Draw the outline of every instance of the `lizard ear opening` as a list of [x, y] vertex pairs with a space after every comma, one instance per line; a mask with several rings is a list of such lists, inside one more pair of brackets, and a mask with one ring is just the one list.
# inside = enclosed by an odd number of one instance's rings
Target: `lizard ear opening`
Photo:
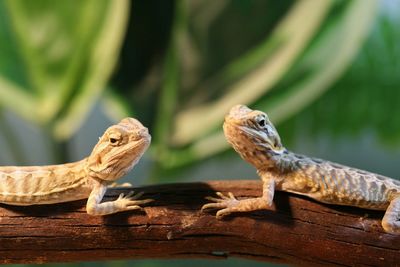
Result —
[[94, 177], [98, 178], [97, 175], [101, 170], [103, 162], [103, 161], [100, 155], [96, 154], [98, 155], [93, 156], [93, 155], [88, 158], [88, 164], [89, 174], [93, 176]]
[[97, 155], [96, 162], [96, 164], [101, 165], [102, 163], [102, 159], [100, 155]]

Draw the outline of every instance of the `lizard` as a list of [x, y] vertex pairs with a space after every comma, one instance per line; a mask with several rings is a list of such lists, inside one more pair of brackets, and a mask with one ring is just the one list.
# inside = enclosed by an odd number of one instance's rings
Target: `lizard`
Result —
[[203, 205], [202, 210], [211, 209], [219, 209], [215, 215], [218, 219], [235, 212], [246, 212], [270, 208], [272, 204], [275, 190], [284, 191], [306, 196], [323, 203], [328, 204], [343, 205], [375, 210], [386, 210], [385, 214], [382, 220], [382, 226], [385, 232], [389, 233], [400, 234], [400, 181], [384, 176], [335, 163], [294, 153], [286, 149], [282, 144], [281, 139], [276, 129], [269, 119], [266, 113], [257, 110], [253, 110], [244, 105], [235, 105], [225, 117], [223, 126], [224, 134], [227, 140], [243, 159], [255, 167], [263, 185], [262, 197], [243, 199], [238, 200], [232, 193], [224, 194], [220, 192], [216, 193], [218, 197], [207, 197], [211, 202]]
[[99, 140], [88, 157], [76, 162], [64, 164], [41, 166], [0, 166], [0, 202], [11, 205], [25, 206], [58, 203], [79, 200], [87, 198], [86, 210], [89, 215], [106, 215], [129, 210], [141, 209], [140, 205], [153, 201], [151, 199], [139, 199], [143, 193], [134, 194], [131, 192], [126, 195], [122, 194], [114, 201], [101, 202], [108, 186], [115, 186], [114, 182], [131, 170], [136, 164], [149, 146], [151, 141], [151, 136], [146, 128], [137, 120], [133, 118], [125, 118], [118, 123], [108, 128]]

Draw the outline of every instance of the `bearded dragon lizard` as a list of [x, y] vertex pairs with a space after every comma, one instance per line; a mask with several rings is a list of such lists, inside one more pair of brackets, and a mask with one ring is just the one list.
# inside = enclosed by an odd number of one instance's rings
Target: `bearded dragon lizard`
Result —
[[126, 196], [122, 194], [114, 201], [100, 203], [109, 185], [130, 171], [139, 160], [150, 144], [151, 137], [147, 129], [138, 120], [131, 118], [125, 118], [119, 123], [108, 128], [98, 142], [89, 156], [79, 161], [66, 164], [43, 166], [10, 166], [0, 167], [0, 202], [12, 205], [26, 206], [31, 205], [60, 203], [88, 198], [86, 209], [89, 215], [104, 215], [129, 210], [140, 209], [140, 205], [153, 201], [149, 199], [138, 200], [141, 194], [133, 195], [133, 191]]
[[213, 202], [203, 205], [202, 210], [210, 208], [220, 209], [215, 216], [219, 219], [233, 212], [245, 212], [269, 208], [272, 204], [275, 190], [285, 191], [306, 196], [321, 202], [329, 204], [344, 205], [376, 210], [386, 210], [382, 223], [382, 227], [386, 232], [400, 234], [400, 181], [379, 175], [319, 159], [312, 158], [296, 154], [289, 151], [282, 145], [279, 134], [265, 113], [251, 109], [243, 105], [238, 105], [233, 107], [225, 118], [223, 128], [226, 139], [240, 155], [243, 159], [255, 167], [263, 183], [263, 192], [261, 197], [237, 200], [231, 192], [227, 195], [217, 192], [218, 197], [208, 197]]

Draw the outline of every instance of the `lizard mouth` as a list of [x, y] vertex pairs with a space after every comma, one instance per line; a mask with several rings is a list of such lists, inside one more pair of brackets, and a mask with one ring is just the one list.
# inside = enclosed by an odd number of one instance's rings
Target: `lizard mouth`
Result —
[[112, 156], [105, 159], [106, 161], [111, 162], [117, 161], [123, 158], [127, 159], [131, 157], [133, 162], [136, 158], [140, 158], [141, 156], [146, 150], [150, 144], [150, 143], [151, 138], [149, 137], [147, 138], [141, 138], [140, 140], [134, 141], [129, 142], [131, 143], [125, 144], [125, 145], [124, 149], [121, 149], [118, 153], [114, 153]]
[[240, 127], [242, 132], [250, 138], [253, 144], [254, 143], [259, 148], [272, 150], [274, 152], [279, 153], [283, 153], [284, 149], [284, 148], [281, 143], [278, 136], [269, 132], [262, 131], [260, 130], [245, 126], [241, 126], [243, 127]]

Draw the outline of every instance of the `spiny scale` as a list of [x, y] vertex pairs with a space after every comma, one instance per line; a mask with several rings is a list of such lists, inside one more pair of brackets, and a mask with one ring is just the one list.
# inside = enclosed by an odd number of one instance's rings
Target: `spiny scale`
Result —
[[[400, 190], [400, 182], [380, 175], [317, 159], [308, 158], [304, 156], [298, 156], [292, 153], [292, 161], [291, 171], [286, 173], [281, 190], [292, 191], [298, 190], [298, 194], [306, 195], [322, 202], [326, 203], [342, 205], [349, 205], [372, 209], [385, 210], [393, 198]], [[291, 179], [298, 185], [291, 187]]]

